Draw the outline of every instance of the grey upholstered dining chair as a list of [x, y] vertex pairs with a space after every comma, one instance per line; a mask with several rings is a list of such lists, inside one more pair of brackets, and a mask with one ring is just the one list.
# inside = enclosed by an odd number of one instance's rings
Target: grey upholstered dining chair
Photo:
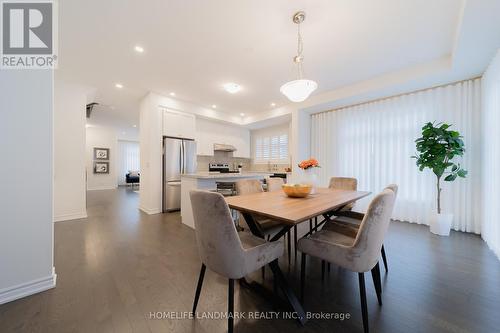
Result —
[[280, 191], [282, 190], [282, 186], [284, 183], [283, 179], [278, 177], [268, 177], [267, 179], [266, 177], [267, 191], [269, 192]]
[[[324, 227], [324, 229], [328, 229], [335, 230], [342, 232], [357, 234], [360, 225], [362, 220], [363, 220], [364, 214], [356, 212], [341, 211], [336, 218], [330, 221]], [[385, 250], [384, 245], [382, 245], [381, 254], [384, 266], [386, 272], [388, 272], [388, 266], [386, 254]], [[398, 185], [394, 184], [387, 185], [385, 188], [393, 191], [396, 197], [398, 192]]]
[[[346, 177], [331, 177], [329, 183], [329, 188], [335, 189], [339, 189], [356, 191], [357, 189], [357, 185], [358, 183], [356, 178]], [[342, 210], [350, 210], [354, 207], [354, 202], [343, 207]]]
[[334, 231], [323, 229], [307, 237], [300, 239], [298, 243], [299, 249], [302, 253], [301, 270], [301, 300], [304, 300], [304, 292], [306, 261], [306, 255], [314, 256], [332, 263], [344, 268], [358, 273], [364, 332], [369, 331], [364, 273], [371, 271], [375, 286], [378, 301], [381, 306], [381, 287], [380, 272], [378, 262], [379, 255], [387, 229], [389, 225], [395, 199], [395, 192], [389, 189], [385, 189], [372, 200], [362, 221], [358, 232], [354, 237]]
[[[235, 186], [237, 195], [253, 194], [254, 193], [264, 192], [261, 182], [257, 179], [244, 179], [236, 182]], [[261, 216], [255, 215], [254, 218], [260, 226], [261, 230], [265, 236], [269, 236], [275, 234], [281, 230], [281, 223]]]
[[[329, 183], [329, 188], [334, 189], [357, 191], [357, 187], [358, 183], [357, 179], [352, 177], [331, 177]], [[351, 211], [355, 203], [351, 203], [341, 208], [338, 212], [344, 212]], [[326, 219], [323, 229], [331, 227], [332, 220]], [[324, 277], [325, 271], [325, 261], [321, 261], [321, 266], [322, 278]], [[328, 272], [330, 272], [330, 263], [328, 263]]]
[[229, 208], [223, 196], [218, 193], [196, 190], [190, 192], [195, 228], [196, 239], [199, 253], [202, 263], [192, 310], [195, 314], [202, 287], [206, 267], [215, 272], [229, 279], [228, 287], [228, 331], [233, 333], [234, 289], [234, 280], [242, 278], [268, 264], [277, 265], [277, 259], [285, 252], [281, 241], [269, 242], [247, 233], [238, 233], [232, 219]]

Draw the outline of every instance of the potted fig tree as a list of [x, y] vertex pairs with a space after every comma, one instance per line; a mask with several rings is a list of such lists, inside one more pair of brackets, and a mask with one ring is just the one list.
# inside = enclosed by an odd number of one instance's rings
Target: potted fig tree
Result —
[[411, 157], [416, 159], [416, 164], [421, 172], [426, 168], [430, 168], [436, 177], [437, 213], [434, 218], [430, 220], [430, 231], [435, 234], [445, 236], [449, 235], [450, 230], [453, 219], [453, 214], [443, 214], [441, 208], [441, 194], [442, 190], [441, 185], [442, 180], [449, 182], [455, 181], [458, 177], [465, 178], [468, 172], [462, 168], [460, 164], [454, 161], [455, 158], [463, 155], [465, 151], [464, 145], [462, 137], [458, 131], [450, 130], [451, 125], [443, 123], [432, 123], [428, 122], [422, 128], [422, 136], [415, 141], [417, 153]]

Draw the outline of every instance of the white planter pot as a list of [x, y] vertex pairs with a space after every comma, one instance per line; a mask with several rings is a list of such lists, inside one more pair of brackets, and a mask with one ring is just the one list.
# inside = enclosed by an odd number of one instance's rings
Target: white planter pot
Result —
[[430, 224], [430, 231], [435, 234], [442, 236], [449, 236], [452, 222], [453, 220], [453, 214], [437, 214], [431, 219]]

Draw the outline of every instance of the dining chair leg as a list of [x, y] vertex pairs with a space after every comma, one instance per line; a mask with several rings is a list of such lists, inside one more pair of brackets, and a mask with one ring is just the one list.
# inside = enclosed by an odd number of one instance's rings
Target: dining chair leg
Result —
[[314, 227], [317, 228], [318, 224], [318, 219], [316, 216], [314, 219]]
[[202, 263], [198, 281], [196, 290], [195, 297], [193, 305], [192, 311], [193, 315], [196, 311], [197, 306], [199, 299], [205, 274], [206, 268], [205, 264]]
[[378, 261], [377, 264], [373, 267], [371, 271], [372, 277], [374, 284], [377, 296], [377, 298], [379, 306], [382, 306], [382, 298], [381, 300], [382, 289], [381, 284], [380, 269]]
[[331, 265], [330, 263], [327, 263], [327, 269], [328, 273], [330, 273]]
[[363, 323], [364, 333], [369, 333], [368, 318], [367, 306], [366, 293], [365, 284], [364, 273], [358, 273], [359, 282], [360, 296], [362, 312]]
[[301, 303], [304, 303], [304, 299], [305, 283], [306, 263], [306, 255], [307, 254], [303, 253], [301, 255], [301, 269], [300, 294], [300, 299]]
[[290, 267], [291, 263], [291, 237], [290, 230], [287, 234], [287, 238], [288, 246], [287, 250], [288, 252], [288, 263]]
[[325, 271], [325, 267], [326, 263], [325, 260], [322, 260], [321, 263], [321, 278], [323, 282], [324, 279]]
[[296, 263], [297, 255], [297, 240], [298, 236], [297, 231], [297, 225], [294, 225], [293, 229], [294, 235], [294, 257]]
[[234, 320], [234, 279], [229, 279], [228, 288], [228, 332], [231, 333], [233, 332]]
[[264, 265], [261, 269], [262, 279], [264, 282], [265, 278], [265, 267]]
[[309, 232], [311, 233], [313, 228], [312, 223], [312, 219], [309, 219]]
[[385, 269], [386, 274], [388, 271], [388, 267], [387, 262], [386, 255], [384, 247], [384, 245], [382, 245], [381, 252], [382, 257]]

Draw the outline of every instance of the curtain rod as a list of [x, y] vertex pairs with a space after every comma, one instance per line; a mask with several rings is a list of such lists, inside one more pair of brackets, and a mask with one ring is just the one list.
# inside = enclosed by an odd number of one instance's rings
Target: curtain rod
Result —
[[403, 96], [422, 92], [443, 87], [449, 86], [468, 81], [471, 81], [482, 78], [482, 75], [467, 79], [456, 81], [449, 83], [438, 85], [409, 92], [402, 93], [381, 98], [366, 101], [348, 105], [340, 107], [311, 114], [312, 116], [324, 113], [333, 112], [339, 111], [346, 108], [349, 108], [358, 106], [372, 103], [391, 99]]

